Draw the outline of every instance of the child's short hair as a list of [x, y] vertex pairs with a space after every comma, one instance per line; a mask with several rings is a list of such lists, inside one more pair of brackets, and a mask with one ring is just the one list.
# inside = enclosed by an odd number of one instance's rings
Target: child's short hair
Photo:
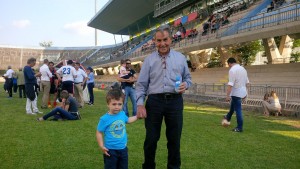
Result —
[[106, 101], [108, 105], [112, 99], [117, 100], [123, 99], [121, 100], [124, 101], [125, 96], [123, 92], [119, 89], [118, 89], [112, 88], [114, 89], [109, 90], [106, 96]]
[[62, 97], [60, 98], [64, 98], [67, 99], [69, 96], [69, 94], [67, 90], [63, 90], [60, 95]]
[[121, 65], [127, 62], [125, 61], [127, 60], [122, 59], [121, 58], [120, 63]]

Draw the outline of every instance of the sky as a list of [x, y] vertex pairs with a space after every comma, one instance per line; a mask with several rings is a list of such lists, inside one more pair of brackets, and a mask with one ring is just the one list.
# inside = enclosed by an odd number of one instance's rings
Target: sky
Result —
[[[45, 41], [53, 41], [53, 47], [74, 47], [95, 46], [95, 29], [87, 26], [87, 24], [95, 14], [95, 1], [97, 5], [97, 11], [99, 11], [109, 0], [0, 0], [0, 45], [27, 46], [39, 46], [39, 43]], [[115, 44], [113, 35], [98, 29], [98, 46], [102, 46]], [[122, 41], [120, 35], [116, 35], [116, 39], [117, 43]], [[127, 36], [122, 36], [124, 41], [130, 38]]]

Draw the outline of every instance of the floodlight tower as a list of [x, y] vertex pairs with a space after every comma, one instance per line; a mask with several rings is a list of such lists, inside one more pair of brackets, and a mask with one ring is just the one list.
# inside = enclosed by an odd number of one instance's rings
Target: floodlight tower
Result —
[[[97, 29], [95, 27], [95, 46], [97, 46]], [[97, 0], [95, 0], [95, 15], [97, 12]]]

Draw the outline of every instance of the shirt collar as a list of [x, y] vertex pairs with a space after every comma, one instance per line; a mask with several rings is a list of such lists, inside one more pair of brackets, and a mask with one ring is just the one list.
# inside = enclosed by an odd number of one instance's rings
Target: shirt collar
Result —
[[169, 57], [171, 53], [172, 50], [170, 49], [168, 53], [165, 55], [161, 55], [157, 50], [157, 55], [160, 57]]

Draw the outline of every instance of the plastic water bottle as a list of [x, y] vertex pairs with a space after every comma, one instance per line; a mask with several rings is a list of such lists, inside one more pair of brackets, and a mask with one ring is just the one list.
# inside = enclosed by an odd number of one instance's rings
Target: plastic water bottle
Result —
[[178, 94], [179, 90], [179, 87], [181, 83], [181, 76], [177, 75], [176, 78], [175, 86], [175, 90]]

